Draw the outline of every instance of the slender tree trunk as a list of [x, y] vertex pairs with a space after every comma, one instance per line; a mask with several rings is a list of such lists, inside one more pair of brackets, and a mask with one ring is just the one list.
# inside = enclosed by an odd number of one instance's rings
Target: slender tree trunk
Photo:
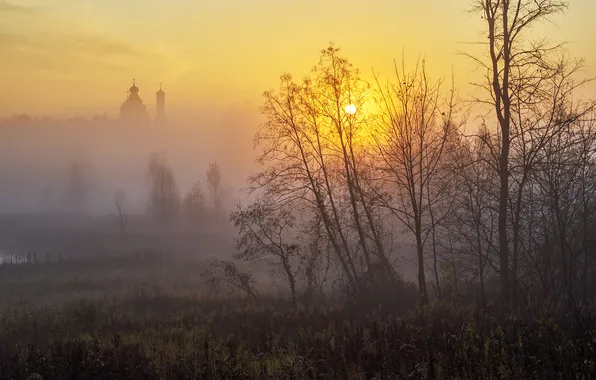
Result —
[[[510, 140], [510, 110], [509, 79], [511, 58], [508, 16], [509, 6], [509, 0], [502, 0], [503, 45], [502, 58], [496, 50], [496, 38], [495, 24], [498, 20], [491, 14], [489, 21], [489, 35], [490, 51], [492, 62], [492, 85], [496, 101], [495, 108], [501, 130], [501, 149], [499, 159], [499, 168], [500, 190], [498, 214], [498, 230], [499, 240], [500, 282], [502, 303], [504, 307], [508, 309], [510, 298], [509, 248], [507, 217], [509, 193], [509, 162]], [[500, 69], [499, 64], [502, 59], [504, 67]], [[502, 83], [500, 75], [502, 71]]]
[[428, 297], [425, 277], [424, 262], [424, 258], [422, 238], [421, 224], [417, 217], [416, 224], [415, 232], [416, 238], [416, 243], [418, 263], [418, 282], [421, 302], [424, 304], [428, 304]]
[[586, 196], [585, 191], [585, 178], [582, 184], [582, 194], [583, 210], [582, 221], [582, 231], [584, 260], [584, 264], [582, 270], [582, 303], [585, 305], [587, 302], [587, 292], [588, 272], [588, 268], [590, 264], [590, 247], [588, 233], [588, 209]]
[[358, 199], [362, 206], [365, 215], [368, 222], [370, 231], [376, 248], [376, 255], [379, 262], [383, 267], [386, 273], [393, 284], [397, 284], [397, 277], [393, 268], [385, 252], [385, 249], [381, 240], [381, 236], [377, 228], [371, 209], [371, 207], [367, 201], [363, 189], [362, 189], [358, 172], [355, 161], [355, 155], [352, 148], [351, 150], [352, 162], [354, 174], [354, 179], [355, 189], [358, 196]]
[[[345, 263], [344, 268], [347, 272], [348, 277], [353, 281], [356, 290], [361, 290], [360, 278], [353, 260], [350, 254], [350, 251], [347, 239], [344, 234], [341, 227], [338, 209], [335, 202], [327, 169], [323, 155], [320, 137], [317, 135], [318, 152], [321, 163], [321, 167], [324, 178], [325, 190], [329, 199], [334, 222], [345, 254], [345, 258], [341, 250], [337, 251], [337, 254], [341, 256], [341, 260]], [[324, 211], [326, 218], [326, 223], [331, 223], [331, 219], [327, 216], [326, 207], [321, 196], [319, 202], [319, 208]], [[332, 225], [330, 224], [326, 227], [329, 232], [333, 231]], [[312, 178], [311, 183], [314, 189], [315, 183]], [[339, 242], [335, 241], [339, 244], [333, 247], [340, 249]]]
[[290, 288], [293, 307], [294, 307], [296, 310], [297, 306], [296, 283], [294, 275], [292, 272], [290, 262], [289, 264], [288, 258], [284, 256], [283, 258], [282, 256], [282, 264], [288, 280]]
[[365, 215], [367, 219], [372, 236], [377, 250], [376, 253], [378, 259], [388, 275], [393, 284], [397, 284], [397, 277], [392, 266], [387, 257], [381, 238], [374, 220], [370, 205], [368, 203], [361, 185], [359, 172], [356, 166], [356, 159], [352, 144], [350, 145], [350, 152], [352, 159], [352, 163], [354, 175], [354, 182], [356, 186], [356, 191], [359, 197], [359, 200], [362, 205]]
[[434, 244], [433, 245], [433, 267], [434, 273], [438, 299], [442, 298], [441, 292], [441, 288], [440, 283], [438, 266], [437, 253]]
[[432, 206], [429, 204], [429, 212], [431, 219], [432, 233], [431, 231], [432, 237], [433, 263], [433, 266], [438, 298], [441, 299], [441, 290], [438, 269], [437, 267], [438, 261], [436, 245], [436, 232], [434, 214], [432, 210]]
[[483, 309], [486, 308], [486, 295], [485, 291], [484, 272], [484, 263], [480, 255], [479, 257], [479, 276], [481, 295], [481, 306]]
[[514, 285], [513, 290], [511, 295], [512, 297], [511, 301], [513, 306], [517, 307], [519, 303], [519, 298], [520, 292], [518, 280], [518, 272], [521, 231], [520, 232], [521, 224], [521, 216], [523, 197], [523, 193], [528, 175], [525, 167], [517, 192], [516, 202], [513, 221], [513, 247], [512, 266], [511, 275]]
[[[341, 122], [341, 106], [339, 103], [340, 96], [336, 93], [336, 105], [337, 117], [336, 126], [339, 137], [342, 152], [342, 158], [344, 166], [349, 197], [352, 210], [352, 214], [357, 233], [358, 233], [359, 243], [363, 251], [369, 275], [367, 279], [371, 283], [375, 286], [375, 279], [374, 275], [370, 275], [372, 271], [372, 263], [370, 258], [370, 254], [366, 240], [366, 236], [362, 224], [355, 193], [355, 186], [350, 165], [350, 160], [348, 152], [347, 143], [351, 146], [351, 142], [352, 126], [350, 121], [349, 130], [346, 132]], [[348, 138], [349, 142], [346, 142], [346, 138]]]
[[343, 255], [342, 247], [338, 241], [333, 228], [333, 224], [327, 211], [323, 197], [317, 185], [302, 145], [301, 141], [301, 137], [296, 126], [292, 125], [294, 133], [300, 152], [302, 161], [305, 167], [310, 186], [315, 197], [315, 201], [320, 214], [328, 237], [334, 249], [342, 267], [348, 279], [350, 288], [354, 291], [359, 291], [359, 284], [357, 274], [353, 263], [350, 257], [346, 241], [342, 233], [338, 218], [337, 212], [329, 186], [330, 186], [325, 164], [322, 154], [319, 136], [317, 134], [318, 153], [321, 160], [320, 164], [324, 176], [326, 187], [330, 197], [331, 206], [333, 211], [336, 223], [336, 227], [344, 248], [346, 257]]

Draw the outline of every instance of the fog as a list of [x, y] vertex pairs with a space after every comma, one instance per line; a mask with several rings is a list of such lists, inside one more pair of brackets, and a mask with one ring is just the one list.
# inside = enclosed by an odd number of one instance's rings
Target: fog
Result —
[[[22, 114], [0, 119], [0, 251], [5, 260], [49, 261], [125, 255], [148, 251], [201, 260], [214, 256], [225, 258], [233, 255], [237, 232], [228, 220], [228, 213], [240, 199], [248, 176], [255, 168], [252, 138], [259, 124], [258, 113], [250, 104], [239, 106], [206, 106], [192, 110], [169, 111], [166, 124], [130, 122], [117, 117], [103, 116], [89, 117], [77, 116], [65, 119], [55, 119]], [[149, 161], [153, 153], [163, 154], [174, 175], [181, 201], [193, 185], [200, 180], [206, 209], [198, 221], [191, 222], [183, 215], [166, 224], [148, 213], [149, 197], [153, 185], [149, 176]], [[214, 204], [207, 187], [206, 172], [215, 161], [221, 170], [222, 203], [217, 215], [213, 214]], [[73, 201], [73, 170], [76, 166], [79, 186], [84, 186], [84, 200]], [[123, 214], [127, 227], [122, 231], [116, 203], [116, 194], [124, 195]], [[148, 95], [141, 92], [140, 97], [148, 104], [153, 104]], [[152, 116], [156, 113], [149, 108], [148, 113]]]
[[98, 215], [115, 212], [114, 195], [117, 190], [126, 193], [130, 212], [144, 212], [150, 186], [147, 177], [147, 167], [150, 154], [154, 152], [164, 152], [174, 172], [181, 196], [198, 180], [205, 183], [205, 173], [210, 163], [217, 162], [221, 168], [228, 204], [232, 204], [246, 183], [246, 178], [254, 168], [254, 157], [252, 137], [259, 124], [258, 113], [248, 105], [244, 106], [198, 109], [191, 112], [170, 115], [167, 125], [137, 125], [123, 122], [115, 118], [97, 117], [88, 119], [79, 117], [63, 120], [18, 116], [5, 119], [0, 124], [0, 176], [2, 183], [0, 187], [0, 213], [29, 213], [53, 211], [69, 211], [66, 196], [70, 168], [73, 163], [79, 164], [89, 184], [89, 195], [84, 212], [94, 215]]
[[[228, 220], [229, 212], [248, 195], [241, 190], [246, 189], [248, 176], [259, 170], [255, 161], [258, 151], [254, 149], [253, 138], [262, 121], [257, 105], [247, 103], [230, 106], [211, 104], [191, 110], [172, 107], [166, 124], [131, 122], [112, 116], [57, 118], [17, 115], [0, 120], [0, 247], [5, 256], [25, 260], [26, 255], [39, 254], [40, 261], [48, 254], [51, 259], [88, 257], [100, 254], [129, 253], [145, 250], [204, 260], [210, 257], [229, 258], [236, 250], [238, 231]], [[182, 218], [168, 225], [157, 223], [146, 213], [152, 184], [148, 174], [150, 155], [162, 152], [173, 172], [181, 199], [197, 181], [201, 182], [208, 208], [212, 203], [206, 187], [206, 171], [211, 163], [217, 162], [221, 168], [223, 191], [223, 213], [216, 224], [212, 215], [206, 213], [201, 224], [189, 224]], [[410, 280], [415, 280], [415, 260], [412, 254], [412, 243], [404, 236], [396, 236], [401, 275]], [[77, 165], [87, 188], [84, 202], [74, 206], [69, 192], [73, 165]], [[126, 198], [124, 211], [129, 221], [125, 238], [120, 235], [115, 195], [122, 192]], [[140, 95], [145, 104], [154, 104], [141, 89]], [[154, 117], [155, 112], [150, 107], [149, 114]]]

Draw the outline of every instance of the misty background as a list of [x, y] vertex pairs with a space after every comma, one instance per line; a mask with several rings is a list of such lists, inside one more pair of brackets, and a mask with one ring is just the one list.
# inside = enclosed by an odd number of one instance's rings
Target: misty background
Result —
[[70, 168], [73, 163], [79, 163], [89, 184], [89, 198], [83, 211], [96, 215], [115, 212], [114, 195], [116, 191], [125, 191], [129, 204], [129, 212], [141, 213], [145, 211], [150, 185], [147, 176], [147, 167], [150, 154], [154, 152], [164, 152], [174, 172], [181, 192], [185, 192], [196, 180], [203, 180], [210, 163], [216, 161], [221, 167], [229, 205], [239, 200], [239, 191], [245, 186], [247, 177], [254, 167], [254, 156], [251, 140], [259, 122], [247, 109], [231, 108], [218, 113], [205, 113], [205, 117], [189, 120], [171, 121], [167, 126], [133, 125], [115, 120], [107, 120], [101, 117], [89, 120], [81, 117], [63, 121], [48, 119], [29, 119], [25, 116], [9, 118], [0, 124], [0, 174], [3, 185], [0, 190], [0, 213], [24, 213], [72, 211], [67, 194]]

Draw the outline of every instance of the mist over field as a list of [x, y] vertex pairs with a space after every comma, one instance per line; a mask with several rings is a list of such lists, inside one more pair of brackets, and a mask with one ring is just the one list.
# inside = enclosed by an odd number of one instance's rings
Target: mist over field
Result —
[[441, 379], [596, 379], [596, 29], [594, 0], [286, 1], [88, 0], [0, 0], [0, 380], [118, 379], [122, 380]]
[[24, 120], [8, 118], [2, 122], [0, 130], [0, 174], [3, 180], [3, 185], [0, 190], [0, 211], [6, 213], [60, 211], [71, 211], [67, 194], [70, 167], [74, 163], [80, 164], [84, 175], [89, 182], [89, 198], [82, 211], [95, 215], [114, 212], [114, 193], [120, 190], [126, 192], [130, 205], [130, 210], [137, 213], [145, 211], [149, 185], [147, 177], [147, 167], [150, 154], [154, 152], [164, 152], [174, 171], [180, 190], [184, 193], [196, 180], [203, 180], [210, 163], [215, 161], [220, 164], [225, 180], [229, 206], [239, 199], [239, 191], [246, 186], [246, 179], [254, 168], [255, 155], [252, 147], [251, 140], [259, 122], [253, 109], [232, 108], [221, 110], [206, 110], [204, 115], [186, 119], [174, 118], [167, 127], [140, 125], [112, 120], [75, 118], [71, 120]]
[[[234, 254], [237, 232], [228, 220], [228, 214], [240, 199], [248, 176], [254, 169], [254, 155], [251, 139], [259, 122], [250, 108], [231, 107], [220, 110], [214, 107], [181, 117], [173, 115], [166, 126], [138, 123], [101, 116], [85, 118], [81, 116], [65, 120], [18, 115], [0, 120], [0, 233], [0, 251], [18, 261], [36, 258], [40, 260], [129, 254], [135, 251], [164, 252], [171, 256], [169, 260], [187, 257], [199, 261], [206, 261], [211, 257], [229, 258]], [[148, 215], [152, 183], [149, 174], [149, 161], [153, 153], [162, 154], [172, 170], [178, 195], [182, 201], [193, 185], [200, 181], [205, 212], [204, 220], [189, 223], [181, 211], [177, 222], [163, 225]], [[221, 188], [222, 204], [217, 217], [209, 211], [213, 206], [213, 199], [207, 188], [206, 172], [215, 161], [222, 172]], [[126, 232], [121, 231], [119, 210], [126, 220]], [[122, 210], [118, 209], [116, 202], [118, 196], [122, 197]], [[151, 104], [150, 92], [146, 91], [147, 103]]]

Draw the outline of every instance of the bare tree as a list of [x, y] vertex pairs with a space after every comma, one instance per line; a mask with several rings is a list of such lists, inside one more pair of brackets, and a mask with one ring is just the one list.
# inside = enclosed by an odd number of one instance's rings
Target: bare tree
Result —
[[201, 274], [201, 276], [209, 287], [211, 287], [213, 291], [218, 291], [222, 289], [227, 289], [229, 293], [240, 290], [256, 300], [258, 299], [258, 294], [255, 288], [255, 281], [251, 273], [241, 271], [234, 262], [212, 259], [209, 264], [207, 270]]
[[81, 211], [88, 206], [91, 187], [89, 168], [84, 166], [80, 161], [72, 161], [69, 167], [68, 175], [67, 202], [70, 207], [75, 210]]
[[206, 174], [207, 180], [207, 185], [211, 199], [213, 203], [214, 208], [218, 214], [222, 211], [222, 200], [223, 196], [222, 179], [222, 175], [220, 167], [217, 162], [212, 162], [209, 167]]
[[332, 181], [332, 167], [327, 161], [324, 149], [329, 143], [325, 134], [330, 132], [321, 127], [315, 118], [306, 118], [304, 108], [302, 97], [309, 99], [300, 86], [293, 82], [291, 76], [287, 74], [281, 77], [281, 84], [278, 92], [270, 91], [264, 93], [265, 103], [261, 111], [268, 119], [255, 137], [255, 145], [262, 147], [262, 153], [258, 160], [263, 166], [262, 170], [250, 178], [251, 192], [263, 191], [276, 207], [292, 207], [297, 204], [302, 203], [306, 205], [308, 211], [320, 216], [326, 233], [344, 273], [348, 280], [348, 288], [357, 291], [360, 287], [360, 278], [342, 221], [339, 204], [334, 193], [335, 185]]
[[205, 210], [205, 198], [202, 187], [200, 181], [198, 181], [192, 185], [192, 186], [185, 196], [183, 203], [183, 210], [186, 217], [189, 222], [196, 224], [202, 220], [200, 219], [204, 216]]
[[300, 253], [300, 247], [294, 242], [296, 238], [292, 234], [294, 226], [295, 218], [288, 209], [276, 210], [265, 200], [257, 200], [245, 208], [239, 206], [231, 215], [231, 221], [239, 228], [240, 238], [238, 242], [240, 253], [236, 255], [236, 259], [251, 262], [263, 259], [274, 259], [273, 265], [281, 267], [284, 279], [289, 285], [291, 297], [294, 306], [297, 307], [297, 292], [296, 288], [297, 260]]
[[425, 271], [424, 251], [427, 239], [431, 238], [438, 286], [439, 282], [436, 266], [436, 241], [435, 228], [449, 212], [450, 196], [449, 190], [454, 178], [449, 167], [448, 148], [456, 148], [449, 143], [457, 132], [457, 127], [454, 123], [455, 98], [454, 89], [443, 101], [441, 91], [441, 81], [433, 82], [427, 77], [424, 62], [416, 67], [411, 73], [407, 73], [403, 61], [401, 70], [395, 65], [395, 80], [385, 87], [378, 83], [382, 113], [382, 117], [375, 135], [379, 188], [378, 199], [415, 236], [418, 265], [418, 282], [421, 300], [426, 303], [428, 299]]
[[256, 142], [264, 151], [258, 161], [264, 165], [264, 169], [250, 179], [252, 192], [263, 191], [275, 207], [296, 208], [320, 220], [349, 289], [358, 292], [375, 285], [379, 266], [394, 283], [398, 280], [389, 261], [385, 245], [386, 241], [380, 222], [382, 218], [381, 207], [376, 203], [363, 177], [365, 172], [366, 146], [370, 141], [370, 131], [366, 126], [370, 113], [366, 112], [368, 84], [360, 79], [358, 71], [344, 58], [339, 55], [339, 50], [332, 46], [321, 52], [321, 59], [312, 72], [301, 84], [296, 84], [288, 74], [282, 76], [280, 90], [266, 92], [262, 111], [267, 120], [255, 138]]
[[508, 210], [510, 183], [510, 151], [512, 136], [513, 107], [520, 93], [519, 86], [534, 86], [531, 76], [526, 77], [527, 69], [533, 67], [537, 64], [535, 60], [553, 49], [544, 43], [532, 43], [528, 41], [526, 32], [542, 21], [565, 10], [566, 3], [559, 0], [477, 0], [474, 10], [480, 14], [486, 22], [488, 43], [488, 62], [480, 58], [474, 59], [487, 70], [486, 84], [480, 85], [489, 92], [490, 98], [486, 103], [492, 106], [499, 126], [500, 144], [493, 153], [498, 159], [497, 171], [500, 179], [499, 209], [499, 246], [501, 293], [505, 306], [509, 304], [511, 291], [510, 270], [509, 266], [510, 260]]
[[325, 292], [325, 287], [328, 281], [328, 277], [331, 267], [332, 246], [326, 236], [322, 222], [321, 217], [316, 217], [309, 220], [298, 229], [299, 233], [302, 237], [299, 242], [301, 248], [300, 261], [300, 266], [298, 274], [304, 283], [305, 289], [305, 295], [307, 299], [311, 300], [322, 297]]
[[479, 302], [482, 307], [486, 307], [486, 286], [487, 278], [495, 266], [493, 256], [498, 255], [498, 251], [496, 235], [498, 198], [498, 183], [493, 173], [492, 161], [485, 140], [492, 137], [485, 128], [481, 128], [479, 134], [471, 139], [462, 139], [458, 149], [457, 165], [453, 167], [456, 178], [458, 191], [453, 192], [454, 204], [442, 227], [446, 235], [442, 237], [441, 244], [451, 263], [451, 267], [459, 277], [455, 279], [461, 282], [466, 280], [470, 283], [476, 282], [479, 286]]
[[169, 221], [176, 217], [179, 208], [180, 198], [178, 188], [174, 176], [173, 170], [169, 165], [164, 154], [153, 153], [150, 157], [148, 168], [148, 174], [151, 184], [151, 188], [148, 206], [149, 212], [157, 219], [163, 221]]
[[536, 162], [536, 167], [531, 171], [532, 199], [526, 199], [533, 206], [531, 215], [540, 220], [530, 219], [531, 225], [524, 227], [531, 238], [532, 250], [526, 249], [522, 269], [526, 270], [528, 256], [535, 265], [534, 270], [544, 279], [540, 284], [543, 291], [533, 295], [535, 300], [549, 298], [560, 307], [569, 307], [577, 304], [579, 299], [584, 298], [581, 280], [589, 269], [591, 253], [585, 248], [591, 244], [588, 232], [592, 223], [589, 212], [594, 202], [588, 198], [594, 188], [587, 183], [593, 182], [594, 149], [595, 133], [593, 120], [587, 120], [584, 116], [576, 119], [577, 109], [561, 109], [556, 124], [563, 123], [567, 126], [560, 130], [555, 137], [549, 140], [544, 147], [544, 158]]
[[117, 210], [118, 217], [119, 223], [120, 234], [121, 238], [124, 238], [128, 224], [128, 216], [125, 209], [127, 202], [126, 194], [122, 191], [117, 191], [114, 198], [114, 203]]

